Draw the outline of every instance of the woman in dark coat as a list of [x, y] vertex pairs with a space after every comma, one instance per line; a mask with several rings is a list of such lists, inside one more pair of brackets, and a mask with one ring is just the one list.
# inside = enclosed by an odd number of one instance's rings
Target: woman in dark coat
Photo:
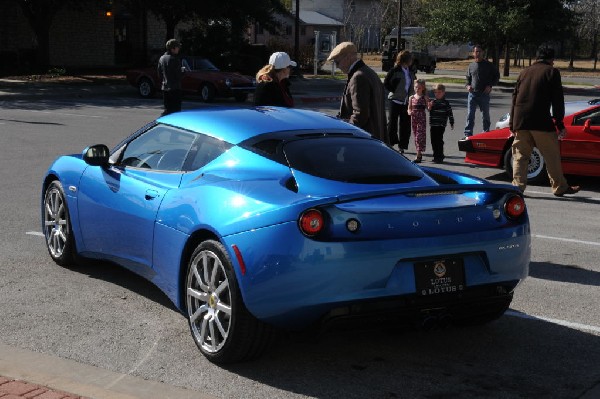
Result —
[[398, 144], [401, 154], [407, 149], [411, 135], [411, 117], [407, 114], [408, 104], [408, 99], [414, 92], [413, 84], [416, 78], [415, 74], [411, 68], [413, 58], [411, 52], [404, 50], [397, 55], [394, 67], [388, 72], [384, 80], [384, 86], [389, 92], [388, 98], [390, 102], [390, 111], [388, 123], [388, 134], [391, 146]]
[[259, 106], [271, 106], [294, 107], [294, 102], [290, 90], [290, 83], [289, 78], [291, 69], [297, 65], [296, 62], [292, 61], [287, 53], [283, 52], [277, 52], [270, 55], [269, 63], [262, 68], [256, 75], [257, 85], [254, 95], [254, 105]]

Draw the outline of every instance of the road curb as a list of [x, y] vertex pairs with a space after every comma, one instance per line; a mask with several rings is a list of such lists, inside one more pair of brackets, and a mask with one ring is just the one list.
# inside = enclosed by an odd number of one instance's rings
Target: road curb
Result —
[[18, 348], [0, 343], [0, 375], [13, 379], [23, 381], [82, 396], [97, 399], [215, 399], [216, 397], [198, 392], [154, 381], [150, 381], [127, 374], [117, 373], [97, 367], [70, 360]]

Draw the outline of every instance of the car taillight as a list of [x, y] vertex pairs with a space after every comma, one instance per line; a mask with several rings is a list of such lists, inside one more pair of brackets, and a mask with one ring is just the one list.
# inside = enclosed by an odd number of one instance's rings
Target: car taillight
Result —
[[520, 217], [525, 211], [525, 204], [524, 200], [521, 196], [513, 195], [509, 197], [505, 203], [504, 208], [506, 215], [511, 219], [516, 219]]
[[302, 233], [308, 236], [314, 236], [319, 233], [323, 229], [324, 225], [324, 220], [323, 216], [321, 212], [315, 209], [310, 209], [301, 214], [299, 221], [299, 226]]

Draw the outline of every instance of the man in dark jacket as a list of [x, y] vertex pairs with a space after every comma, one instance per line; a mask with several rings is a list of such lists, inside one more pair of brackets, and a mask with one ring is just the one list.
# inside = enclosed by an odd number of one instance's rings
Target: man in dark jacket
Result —
[[383, 85], [377, 73], [358, 58], [357, 50], [354, 44], [350, 42], [342, 42], [334, 48], [328, 57], [328, 61], [335, 61], [340, 69], [349, 76], [342, 98], [338, 117], [369, 132], [371, 135], [389, 145], [386, 128], [385, 94]]
[[158, 74], [162, 81], [162, 86], [164, 106], [163, 116], [175, 112], [181, 111], [182, 95], [182, 88], [181, 84], [183, 72], [182, 63], [178, 55], [181, 46], [180, 42], [175, 39], [169, 39], [166, 44], [166, 52], [160, 58], [158, 64]]
[[[512, 104], [510, 114], [510, 131], [515, 137], [512, 145], [513, 165], [513, 184], [523, 192], [526, 188], [528, 165], [533, 148], [537, 147], [543, 155], [554, 195], [561, 197], [566, 194], [575, 194], [580, 190], [580, 186], [569, 186], [562, 172], [559, 140], [567, 136], [563, 121], [565, 110], [563, 92], [560, 73], [553, 65], [554, 61], [554, 49], [544, 48], [538, 52], [537, 62], [522, 71], [516, 83], [512, 98]], [[551, 107], [553, 115], [549, 114]]]

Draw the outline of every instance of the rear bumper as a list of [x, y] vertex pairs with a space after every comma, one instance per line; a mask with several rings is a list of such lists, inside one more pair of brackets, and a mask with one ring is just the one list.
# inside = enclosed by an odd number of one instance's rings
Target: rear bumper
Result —
[[492, 319], [501, 315], [507, 310], [512, 300], [514, 289], [519, 281], [511, 281], [500, 284], [486, 285], [472, 288], [458, 294], [451, 294], [438, 297], [434, 299], [411, 295], [375, 301], [367, 301], [334, 308], [322, 317], [314, 327], [323, 330], [342, 330], [379, 326], [397, 327], [407, 325], [419, 325], [427, 328], [440, 324], [444, 325], [452, 323], [473, 322]]
[[[469, 307], [469, 300], [473, 303], [493, 298], [498, 287], [506, 287], [501, 290], [504, 296], [527, 276], [530, 257], [530, 236], [528, 223], [496, 231], [459, 234], [449, 236], [346, 242], [319, 242], [302, 237], [295, 223], [288, 223], [223, 238], [227, 247], [236, 244], [240, 250], [246, 267], [245, 275], [241, 273], [240, 265], [234, 260], [234, 265], [246, 307], [256, 317], [266, 322], [285, 328], [303, 328], [314, 323], [326, 314], [348, 318], [353, 312], [339, 313], [336, 309], [353, 309], [371, 301], [385, 303], [389, 300], [396, 301], [397, 309], [418, 314], [427, 309], [454, 306], [461, 308]], [[464, 262], [465, 289], [458, 293], [432, 295], [426, 298], [416, 292], [415, 261], [459, 256]], [[487, 286], [493, 287], [490, 292], [479, 288]], [[236, 259], [232, 252], [231, 258]]]

